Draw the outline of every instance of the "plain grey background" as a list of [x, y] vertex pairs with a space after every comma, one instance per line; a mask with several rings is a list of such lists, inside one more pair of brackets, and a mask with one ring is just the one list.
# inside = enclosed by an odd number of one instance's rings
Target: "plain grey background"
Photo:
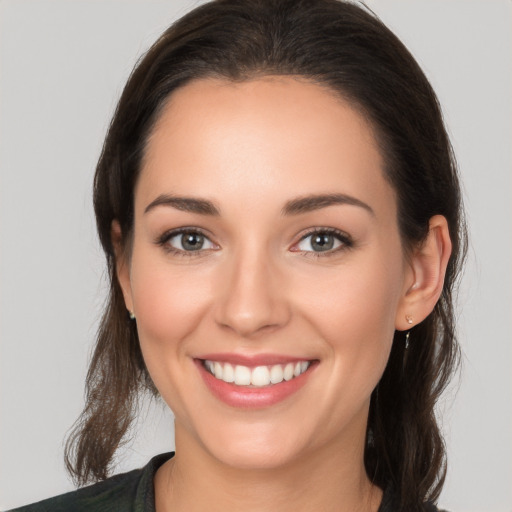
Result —
[[[103, 258], [96, 240], [91, 202], [91, 185], [95, 164], [113, 108], [134, 63], [171, 21], [199, 3], [189, 0], [0, 0], [0, 489], [0, 510], [39, 500], [73, 488], [64, 471], [62, 456], [64, 436], [82, 409], [85, 371], [105, 291]], [[472, 244], [459, 301], [460, 337], [466, 358], [460, 383], [453, 386], [440, 407], [449, 451], [449, 477], [439, 504], [453, 512], [512, 512], [512, 175], [512, 70], [512, 2], [508, 0], [375, 0], [367, 3], [399, 35], [419, 61], [438, 92], [461, 168]], [[117, 458], [116, 472], [144, 465], [153, 454], [173, 449], [172, 415], [162, 406], [147, 406], [134, 430], [136, 440], [122, 449]]]

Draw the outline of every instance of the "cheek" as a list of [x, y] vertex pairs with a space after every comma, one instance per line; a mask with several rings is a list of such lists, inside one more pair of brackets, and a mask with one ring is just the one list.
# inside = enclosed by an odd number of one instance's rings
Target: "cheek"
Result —
[[332, 373], [345, 379], [344, 384], [359, 397], [361, 392], [369, 395], [379, 380], [386, 366], [395, 330], [395, 316], [400, 297], [402, 274], [400, 264], [390, 265], [374, 260], [369, 264], [363, 263], [359, 266], [350, 266], [330, 275], [329, 279], [319, 279], [306, 281], [301, 291], [296, 292], [304, 298], [302, 305], [302, 315], [315, 329], [326, 343], [326, 349], [333, 366]]
[[205, 317], [211, 297], [210, 282], [201, 271], [196, 272], [192, 280], [191, 273], [180, 267], [168, 265], [165, 259], [134, 251], [131, 270], [131, 286], [134, 306], [137, 316], [137, 326], [142, 354], [147, 368], [156, 387], [165, 401], [177, 417], [187, 418], [187, 397], [199, 392], [193, 390], [198, 382], [191, 380], [190, 361], [187, 349], [190, 345], [194, 334]]
[[184, 267], [168, 265], [162, 258], [153, 261], [142, 254], [133, 258], [132, 262], [131, 283], [134, 308], [137, 313], [137, 323], [141, 345], [145, 345], [149, 343], [160, 350], [174, 350], [179, 348], [179, 343], [199, 325], [208, 307], [210, 292], [209, 280], [200, 270], [194, 273], [191, 280], [191, 273]]
[[[323, 326], [332, 334], [337, 333], [342, 336], [346, 334], [348, 338], [357, 339], [367, 332], [381, 333], [385, 337], [394, 332], [395, 315], [400, 298], [402, 283], [401, 269], [398, 264], [393, 266], [385, 265], [375, 260], [366, 265], [364, 261], [359, 265], [352, 265], [335, 272], [330, 271], [323, 276], [318, 275], [302, 283], [301, 290], [295, 293], [303, 297], [303, 312], [319, 325]], [[354, 336], [348, 336], [350, 332]]]

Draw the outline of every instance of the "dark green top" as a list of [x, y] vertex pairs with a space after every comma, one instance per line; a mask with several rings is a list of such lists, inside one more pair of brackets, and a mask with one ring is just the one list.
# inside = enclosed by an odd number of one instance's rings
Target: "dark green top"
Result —
[[[145, 467], [125, 473], [114, 476], [90, 486], [33, 504], [14, 509], [7, 512], [155, 512], [155, 499], [153, 481], [157, 469], [175, 454], [170, 452], [154, 456]], [[388, 490], [384, 492], [383, 499], [378, 512], [395, 512], [396, 504], [392, 491]], [[434, 505], [425, 504], [425, 512], [441, 512]]]
[[154, 456], [144, 468], [113, 476], [105, 480], [84, 488], [41, 501], [37, 503], [14, 509], [8, 512], [155, 512], [155, 501], [153, 481], [157, 469], [175, 454], [171, 452]]

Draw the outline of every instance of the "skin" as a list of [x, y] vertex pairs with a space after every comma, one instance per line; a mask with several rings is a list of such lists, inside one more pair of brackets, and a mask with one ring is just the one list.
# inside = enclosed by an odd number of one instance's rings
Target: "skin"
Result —
[[[235, 84], [218, 80], [199, 80], [185, 86], [172, 95], [152, 133], [136, 188], [133, 244], [128, 258], [124, 255], [118, 223], [113, 223], [113, 238], [118, 250], [118, 275], [128, 309], [135, 313], [144, 360], [158, 391], [175, 414], [176, 456], [157, 471], [155, 486], [157, 511], [236, 510], [321, 511], [377, 511], [383, 493], [369, 482], [362, 463], [370, 397], [386, 366], [395, 329], [409, 329], [406, 314], [417, 324], [430, 313], [439, 296], [451, 247], [444, 217], [433, 217], [426, 242], [406, 256], [398, 229], [395, 193], [383, 174], [383, 163], [370, 126], [349, 104], [327, 89], [294, 77], [267, 77]], [[215, 398], [205, 385], [193, 359], [212, 352], [243, 354], [280, 354], [318, 361], [304, 386], [285, 400], [269, 407], [246, 409], [229, 406]], [[282, 215], [287, 202], [313, 194], [344, 194], [365, 204], [333, 204], [306, 212]], [[163, 194], [210, 200], [220, 212], [216, 215], [183, 211], [166, 203], [146, 208]], [[181, 227], [198, 229], [208, 237], [201, 251], [180, 251], [180, 235], [162, 242], [163, 234]], [[345, 235], [332, 250], [320, 253], [312, 251], [310, 230], [332, 227]]]

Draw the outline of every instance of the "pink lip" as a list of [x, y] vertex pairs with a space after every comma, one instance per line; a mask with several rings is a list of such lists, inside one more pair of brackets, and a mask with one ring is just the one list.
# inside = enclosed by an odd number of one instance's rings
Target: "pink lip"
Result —
[[[194, 360], [206, 385], [215, 397], [231, 407], [250, 409], [259, 409], [271, 406], [285, 400], [304, 386], [312, 372], [317, 365], [315, 360], [306, 372], [288, 381], [261, 388], [240, 386], [217, 379], [209, 372], [204, 367], [201, 359]], [[255, 364], [255, 358], [249, 358], [251, 363], [248, 364], [247, 358], [242, 358], [246, 362], [240, 362], [241, 360], [237, 355], [227, 360], [224, 354], [222, 358], [214, 357], [210, 355], [204, 359], [247, 365], [245, 366], [251, 366], [281, 364], [282, 359], [277, 362], [267, 362], [271, 359], [265, 358], [256, 358], [259, 362]], [[287, 358], [285, 362], [293, 362], [304, 361], [305, 359], [295, 358]]]

